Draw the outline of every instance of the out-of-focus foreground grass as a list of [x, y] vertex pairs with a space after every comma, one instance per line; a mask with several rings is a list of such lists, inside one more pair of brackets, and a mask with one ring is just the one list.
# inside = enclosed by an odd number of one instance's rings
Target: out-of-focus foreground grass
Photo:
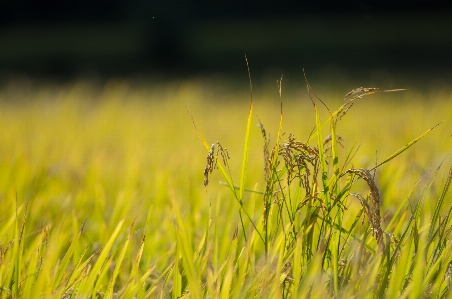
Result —
[[[180, 290], [198, 288], [206, 296], [248, 296], [240, 291], [242, 285], [227, 272], [234, 232], [240, 221], [237, 204], [225, 187], [218, 183], [221, 179], [218, 173], [212, 174], [208, 188], [203, 187], [203, 172], [206, 162], [206, 152], [194, 129], [188, 108], [192, 111], [196, 124], [210, 144], [218, 141], [229, 150], [231, 171], [238, 184], [249, 102], [249, 95], [246, 84], [238, 92], [200, 80], [171, 82], [153, 85], [137, 84], [121, 80], [112, 80], [99, 87], [83, 81], [62, 85], [23, 86], [13, 82], [0, 91], [0, 296], [26, 297], [97, 296], [115, 294], [119, 296], [178, 297]], [[429, 177], [444, 162], [429, 192], [439, 195], [452, 161], [452, 97], [450, 93], [430, 91], [422, 93], [411, 90], [394, 93], [379, 93], [357, 101], [336, 130], [343, 139], [342, 158], [354, 144], [361, 146], [351, 163], [357, 168], [370, 168], [439, 122], [444, 122], [406, 152], [377, 170], [375, 178], [382, 197], [382, 225], [407, 197], [419, 178]], [[246, 186], [251, 189], [264, 190], [262, 141], [256, 115], [266, 127], [274, 143], [278, 129], [280, 101], [277, 88], [261, 90], [254, 85], [254, 110]], [[315, 112], [302, 82], [298, 90], [283, 95], [284, 131], [293, 133], [305, 142], [315, 126]], [[195, 256], [205, 256], [196, 251], [198, 243], [210, 253], [206, 271], [196, 274], [200, 277], [199, 286], [190, 281], [190, 263], [181, 262], [187, 250]], [[311, 82], [320, 98], [333, 110], [340, 106], [343, 96], [350, 90], [335, 88], [324, 93]], [[257, 269], [262, 266], [262, 247], [255, 246]], [[432, 214], [436, 204], [427, 200], [422, 213]], [[321, 103], [317, 103], [323, 119], [329, 115]], [[247, 286], [253, 285], [257, 295], [259, 282], [247, 281]], [[413, 198], [422, 191], [420, 187], [414, 189]], [[452, 205], [450, 193], [444, 206]], [[238, 249], [246, 242], [239, 237]]]

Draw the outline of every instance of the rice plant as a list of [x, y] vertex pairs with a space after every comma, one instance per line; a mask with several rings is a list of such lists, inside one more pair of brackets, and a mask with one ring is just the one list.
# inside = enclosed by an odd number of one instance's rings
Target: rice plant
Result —
[[[245, 179], [247, 172], [250, 132], [253, 112], [252, 87], [250, 76], [251, 99], [245, 137], [243, 159], [239, 185], [235, 185], [228, 165], [229, 153], [219, 142], [210, 146], [194, 122], [198, 134], [208, 152], [207, 163], [204, 173], [204, 186], [209, 184], [209, 175], [217, 168], [240, 208], [241, 234], [236, 234], [234, 238], [242, 237], [245, 243], [242, 252], [250, 246], [256, 248], [261, 244], [264, 248], [263, 253], [253, 252], [253, 262], [238, 258], [234, 271], [237, 277], [240, 267], [245, 267], [247, 273], [265, 273], [263, 277], [253, 281], [241, 289], [240, 296], [247, 297], [252, 295], [288, 298], [317, 298], [322, 296], [348, 298], [417, 297], [442, 298], [449, 295], [450, 255], [447, 239], [451, 229], [447, 226], [450, 210], [439, 219], [440, 209], [448, 190], [452, 176], [451, 169], [432, 218], [423, 220], [431, 223], [426, 227], [420, 228], [422, 204], [425, 198], [421, 197], [413, 204], [409, 198], [411, 216], [406, 224], [398, 217], [402, 206], [389, 222], [388, 227], [382, 227], [381, 200], [377, 184], [374, 179], [375, 171], [415, 144], [438, 125], [431, 128], [370, 169], [356, 167], [353, 162], [354, 148], [350, 149], [344, 158], [338, 156], [338, 149], [343, 138], [336, 133], [338, 124], [356, 102], [366, 96], [379, 92], [392, 92], [401, 90], [390, 90], [380, 91], [376, 88], [357, 88], [346, 94], [343, 105], [333, 112], [317, 97], [306, 78], [307, 86], [315, 115], [315, 126], [310, 136], [305, 137], [304, 142], [297, 139], [292, 133], [285, 135], [283, 131], [282, 78], [279, 82], [279, 92], [281, 99], [280, 122], [275, 144], [270, 148], [270, 140], [263, 124], [259, 122], [264, 144], [263, 148], [265, 188], [261, 190], [248, 190], [262, 199], [261, 211], [256, 212], [256, 205], [247, 207], [244, 202]], [[320, 119], [317, 101], [326, 107], [329, 116], [323, 123]], [[367, 192], [362, 194], [354, 191], [356, 183], [361, 180], [367, 185]], [[264, 264], [263, 268], [250, 269], [258, 258]], [[358, 198], [359, 208], [350, 209], [358, 203], [351, 198]], [[430, 186], [430, 182], [425, 186], [424, 195]], [[238, 279], [235, 284], [243, 284]]]
[[[310, 106], [300, 112], [304, 118], [298, 123], [288, 122], [291, 109], [283, 110], [282, 79], [278, 81], [278, 111], [274, 113], [273, 102], [254, 101], [250, 77], [251, 98], [244, 128], [243, 156], [238, 160], [234, 144], [241, 128], [231, 121], [242, 112], [228, 104], [216, 103], [212, 105], [204, 94], [206, 86], [195, 82], [171, 84], [153, 92], [135, 89], [120, 81], [109, 82], [99, 90], [80, 83], [59, 87], [42, 87], [28, 92], [24, 87], [24, 102], [12, 102], [8, 91], [0, 90], [0, 264], [0, 298], [394, 298], [450, 298], [452, 259], [450, 247], [452, 168], [447, 172], [439, 162], [414, 184], [396, 189], [394, 183], [415, 176], [407, 171], [405, 165], [425, 156], [416, 154], [415, 143], [426, 145], [431, 154], [447, 150], [447, 139], [439, 143], [432, 140], [432, 128], [426, 131], [419, 122], [413, 123], [406, 135], [388, 141], [385, 134], [374, 142], [396, 151], [373, 163], [363, 163], [359, 158], [363, 150], [348, 136], [354, 133], [343, 126], [356, 110], [357, 102], [370, 95], [388, 92], [373, 88], [358, 88], [347, 94], [338, 110], [330, 110], [326, 102], [316, 95], [307, 81]], [[414, 104], [409, 108], [415, 113], [447, 116], [448, 101], [427, 112], [421, 105]], [[261, 108], [276, 115], [275, 137], [267, 127], [271, 113], [254, 115]], [[380, 104], [366, 102], [372, 109], [365, 117], [384, 111]], [[186, 109], [187, 100], [191, 105], [193, 127]], [[216, 136], [221, 142], [207, 142], [206, 136]], [[384, 109], [395, 114], [394, 104]], [[200, 153], [200, 146], [205, 146], [207, 157]], [[159, 101], [143, 100], [148, 94]], [[298, 134], [302, 125], [309, 134]], [[369, 126], [365, 134], [376, 136]], [[393, 128], [382, 123], [381, 131]], [[212, 106], [222, 112], [211, 113]], [[287, 126], [295, 133], [284, 132]]]

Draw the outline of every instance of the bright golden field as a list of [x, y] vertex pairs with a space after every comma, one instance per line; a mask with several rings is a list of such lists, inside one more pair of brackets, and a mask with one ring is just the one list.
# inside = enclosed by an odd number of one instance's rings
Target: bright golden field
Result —
[[[265, 192], [263, 144], [258, 117], [270, 135], [270, 148], [276, 143], [280, 119], [280, 97], [276, 86], [254, 85], [246, 175], [242, 167], [250, 99], [247, 82], [234, 88], [200, 79], [148, 83], [113, 79], [102, 85], [83, 80], [59, 85], [12, 81], [0, 88], [0, 298], [176, 298], [183, 296], [191, 298], [310, 298], [450, 298], [452, 278], [451, 221], [452, 194], [448, 187], [452, 162], [452, 93], [446, 89], [416, 90], [372, 94], [357, 101], [335, 128], [335, 133], [343, 138], [342, 145], [321, 155], [317, 136], [321, 131], [322, 139], [331, 133], [329, 122], [322, 130], [316, 129], [316, 112], [303, 82], [282, 91], [283, 117], [281, 145], [292, 132], [303, 143], [313, 136], [307, 144], [320, 163], [315, 168], [325, 167], [325, 181], [318, 172], [312, 179], [317, 181], [308, 191], [295, 182], [287, 189], [283, 159], [277, 167], [282, 175], [269, 198], [268, 239], [265, 243], [263, 195], [247, 189]], [[440, 122], [442, 123], [401, 154], [372, 172], [380, 197], [380, 212], [385, 248], [380, 248], [364, 205], [349, 193], [367, 194], [369, 185], [346, 169], [370, 169]], [[220, 170], [213, 170], [206, 189], [203, 184], [207, 152], [192, 123], [189, 108], [198, 129], [210, 144], [218, 142], [228, 149], [230, 172], [237, 194], [227, 187]], [[332, 112], [337, 111], [350, 87], [336, 87], [325, 90], [310, 82], [315, 92]], [[322, 124], [330, 117], [327, 109], [312, 95]], [[336, 166], [331, 156], [337, 157], [343, 177], [334, 176]], [[356, 155], [344, 166], [347, 155], [359, 147]], [[230, 174], [219, 155], [218, 163]], [[327, 195], [325, 183], [335, 191]], [[255, 229], [244, 212], [254, 221]], [[354, 179], [356, 184], [345, 188]]]

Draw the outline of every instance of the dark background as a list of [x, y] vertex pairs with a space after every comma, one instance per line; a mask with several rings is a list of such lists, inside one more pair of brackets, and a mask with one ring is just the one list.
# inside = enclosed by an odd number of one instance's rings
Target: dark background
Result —
[[232, 75], [245, 72], [244, 53], [248, 56], [254, 73], [301, 73], [303, 68], [320, 75], [335, 69], [356, 78], [372, 70], [385, 74], [403, 74], [423, 79], [434, 78], [448, 81], [452, 73], [452, 10], [449, 1], [314, 1], [310, 2], [296, 1], [155, 1], [14, 1], [0, 1], [0, 79], [20, 74], [66, 78], [88, 74], [95, 74], [105, 77], [123, 75], [152, 74], [156, 76], [181, 77], [220, 73]]

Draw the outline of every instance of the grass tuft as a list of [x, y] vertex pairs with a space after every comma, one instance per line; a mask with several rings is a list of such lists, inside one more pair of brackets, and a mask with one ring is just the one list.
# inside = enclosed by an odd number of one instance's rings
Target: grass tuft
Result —
[[[204, 172], [206, 187], [209, 175], [215, 169], [223, 169], [217, 157], [222, 156], [224, 165], [228, 167], [229, 173], [221, 171], [240, 208], [247, 216], [254, 230], [248, 231], [242, 221], [243, 232], [242, 236], [246, 243], [257, 232], [264, 248], [264, 269], [273, 263], [276, 276], [272, 277], [270, 290], [274, 296], [285, 298], [294, 297], [347, 296], [356, 292], [366, 297], [383, 297], [388, 293], [401, 295], [408, 289], [420, 295], [432, 286], [421, 287], [423, 279], [428, 277], [439, 293], [441, 282], [438, 278], [440, 263], [437, 256], [443, 252], [438, 246], [430, 260], [430, 266], [422, 272], [413, 271], [424, 267], [420, 262], [419, 254], [428, 257], [429, 245], [443, 243], [445, 239], [431, 240], [443, 232], [448, 219], [439, 222], [439, 210], [450, 183], [450, 174], [437, 204], [427, 239], [420, 229], [420, 211], [424, 198], [419, 199], [411, 210], [412, 214], [402, 235], [398, 239], [382, 228], [381, 197], [375, 178], [375, 170], [392, 160], [428, 134], [435, 126], [394, 153], [371, 169], [347, 167], [352, 161], [354, 148], [350, 149], [341, 166], [338, 145], [343, 147], [343, 139], [337, 133], [337, 124], [349, 111], [356, 101], [380, 91], [376, 88], [356, 88], [345, 95], [343, 105], [332, 113], [327, 106], [315, 93], [305, 77], [315, 116], [315, 128], [306, 143], [299, 141], [291, 132], [282, 142], [282, 81], [278, 81], [281, 104], [280, 122], [276, 143], [270, 148], [270, 139], [260, 119], [258, 123], [263, 141], [265, 191], [253, 192], [258, 196], [262, 196], [261, 227], [253, 222], [255, 209], [248, 210], [244, 203], [245, 178], [248, 161], [252, 99], [247, 125], [240, 183], [239, 188], [232, 185], [233, 179], [222, 148], [219, 144], [215, 155], [215, 145], [211, 146], [207, 156], [207, 165]], [[404, 261], [406, 278], [402, 280], [394, 275], [402, 247], [413, 249], [414, 259]], [[224, 281], [226, 289], [221, 294], [228, 297], [232, 277], [230, 260], [228, 260], [229, 270], [225, 270]], [[369, 189], [366, 196], [353, 191], [360, 180], [364, 181]], [[316, 101], [321, 102], [330, 116], [322, 123]], [[349, 201], [350, 196], [357, 198], [360, 205], [358, 212]], [[367, 282], [373, 282], [368, 289], [360, 276], [364, 273], [368, 278]], [[320, 291], [313, 286], [326, 283], [327, 288]], [[324, 138], [324, 130], [329, 122], [330, 126], [329, 134]], [[316, 145], [309, 145], [313, 136], [317, 137]], [[201, 140], [206, 143], [195, 124]], [[267, 289], [261, 285], [256, 287], [261, 290]], [[368, 223], [364, 223], [364, 214], [368, 219]], [[427, 246], [421, 245], [430, 240]], [[431, 187], [427, 184], [424, 191]], [[368, 236], [374, 236], [373, 242]], [[446, 279], [444, 271], [442, 280]], [[401, 90], [385, 90], [391, 92]]]

